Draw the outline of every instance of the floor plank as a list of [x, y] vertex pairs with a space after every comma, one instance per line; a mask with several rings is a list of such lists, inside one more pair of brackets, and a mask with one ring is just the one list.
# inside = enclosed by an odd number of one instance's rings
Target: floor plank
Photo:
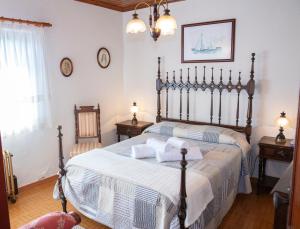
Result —
[[[239, 194], [237, 197], [231, 209], [225, 218], [219, 228], [222, 229], [232, 229], [236, 228], [243, 229], [271, 229], [273, 225], [273, 218], [274, 212], [271, 195], [266, 194], [262, 194], [258, 196], [256, 194], [246, 195]], [[60, 202], [53, 200], [52, 195], [54, 185], [56, 181], [55, 179], [49, 179], [46, 181], [21, 190], [18, 196], [16, 204], [9, 204], [9, 210], [12, 229], [18, 228], [22, 225], [27, 223], [36, 218], [47, 213], [61, 210]], [[88, 229], [106, 229], [108, 228], [95, 222], [81, 215], [82, 217], [82, 226]], [[68, 210], [71, 211], [76, 211], [69, 203]]]
[[[11, 224], [11, 228], [15, 229], [47, 213], [57, 211], [61, 211], [61, 206], [59, 201], [55, 201], [52, 197], [53, 188], [55, 184], [56, 180], [55, 178], [46, 181], [39, 184], [33, 185], [28, 188], [21, 190], [17, 197], [17, 202], [14, 204], [9, 204], [9, 209]], [[82, 215], [81, 214], [82, 221], [81, 225], [87, 229], [106, 229], [108, 228], [95, 222]], [[72, 207], [68, 202], [68, 211], [77, 211]]]
[[223, 221], [219, 228], [222, 229], [232, 228], [247, 229], [272, 229], [273, 227], [274, 213], [274, 209], [272, 200], [272, 196], [269, 194], [259, 194], [261, 195], [252, 194], [248, 195], [244, 194], [238, 194], [234, 203], [232, 207], [223, 220]]

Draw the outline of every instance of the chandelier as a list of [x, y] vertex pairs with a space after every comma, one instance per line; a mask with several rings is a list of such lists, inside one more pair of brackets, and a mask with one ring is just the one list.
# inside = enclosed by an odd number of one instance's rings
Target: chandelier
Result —
[[[156, 41], [160, 35], [166, 36], [167, 35], [172, 35], [174, 34], [176, 29], [177, 29], [177, 24], [175, 18], [170, 15], [170, 11], [168, 7], [168, 1], [166, 0], [159, 0], [161, 1], [154, 0], [153, 4], [151, 6], [149, 3], [145, 2], [141, 2], [136, 5], [133, 17], [128, 23], [126, 28], [126, 32], [129, 34], [135, 34], [143, 32], [147, 31], [146, 30], [146, 26], [143, 20], [140, 19], [136, 11], [138, 7], [142, 5], [146, 5], [150, 9], [149, 24], [150, 34], [152, 38]], [[160, 9], [162, 6], [164, 10], [164, 13], [161, 17], [160, 13]], [[152, 11], [152, 7], [153, 9], [153, 14]]]

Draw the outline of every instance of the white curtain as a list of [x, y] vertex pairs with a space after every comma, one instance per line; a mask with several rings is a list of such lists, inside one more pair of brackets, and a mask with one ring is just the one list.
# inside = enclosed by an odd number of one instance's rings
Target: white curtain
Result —
[[5, 135], [17, 134], [26, 130], [31, 131], [36, 129], [43, 128], [50, 126], [51, 122], [49, 106], [49, 99], [47, 79], [47, 74], [45, 60], [44, 37], [44, 29], [39, 27], [15, 23], [1, 22], [0, 25], [0, 130]]

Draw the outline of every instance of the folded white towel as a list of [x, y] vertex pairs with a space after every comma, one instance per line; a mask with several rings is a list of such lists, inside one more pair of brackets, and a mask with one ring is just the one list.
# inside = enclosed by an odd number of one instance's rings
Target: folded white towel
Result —
[[155, 157], [155, 150], [151, 147], [145, 144], [140, 144], [138, 145], [133, 145], [132, 148], [131, 157], [137, 159], [144, 158], [148, 158]]
[[171, 137], [167, 140], [167, 144], [169, 144], [176, 148], [181, 149], [181, 148], [185, 148], [187, 149], [195, 145], [193, 145], [193, 144], [183, 139], [176, 137]]
[[149, 138], [148, 140], [147, 138], [146, 145], [152, 147], [155, 151], [156, 152], [165, 152], [171, 149], [173, 147], [166, 142], [153, 138]]
[[[181, 149], [175, 148], [172, 149], [172, 150], [164, 152], [156, 152], [156, 159], [158, 162], [173, 161], [181, 161], [182, 159]], [[186, 160], [199, 160], [203, 159], [203, 156], [200, 150], [200, 147], [196, 146], [193, 146], [187, 149]]]

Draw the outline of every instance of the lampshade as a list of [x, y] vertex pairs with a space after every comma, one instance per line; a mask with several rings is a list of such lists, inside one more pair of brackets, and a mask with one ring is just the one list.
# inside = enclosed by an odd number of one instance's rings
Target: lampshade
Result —
[[156, 28], [160, 29], [162, 35], [172, 35], [174, 34], [176, 29], [177, 29], [177, 24], [175, 18], [173, 17], [169, 14], [170, 10], [168, 9], [166, 9], [164, 15], [160, 16], [156, 23]]
[[284, 112], [283, 111], [277, 121], [278, 126], [283, 127], [285, 127], [288, 123], [288, 119], [286, 117], [286, 113]]
[[134, 101], [133, 106], [132, 105], [130, 111], [131, 109], [131, 113], [137, 113], [138, 112], [138, 108], [136, 104], [136, 101], [135, 103]]
[[134, 12], [133, 17], [128, 23], [126, 28], [126, 32], [129, 33], [135, 34], [141, 32], [145, 32], [146, 30], [146, 26], [143, 20], [139, 19], [137, 14], [135, 13]]

